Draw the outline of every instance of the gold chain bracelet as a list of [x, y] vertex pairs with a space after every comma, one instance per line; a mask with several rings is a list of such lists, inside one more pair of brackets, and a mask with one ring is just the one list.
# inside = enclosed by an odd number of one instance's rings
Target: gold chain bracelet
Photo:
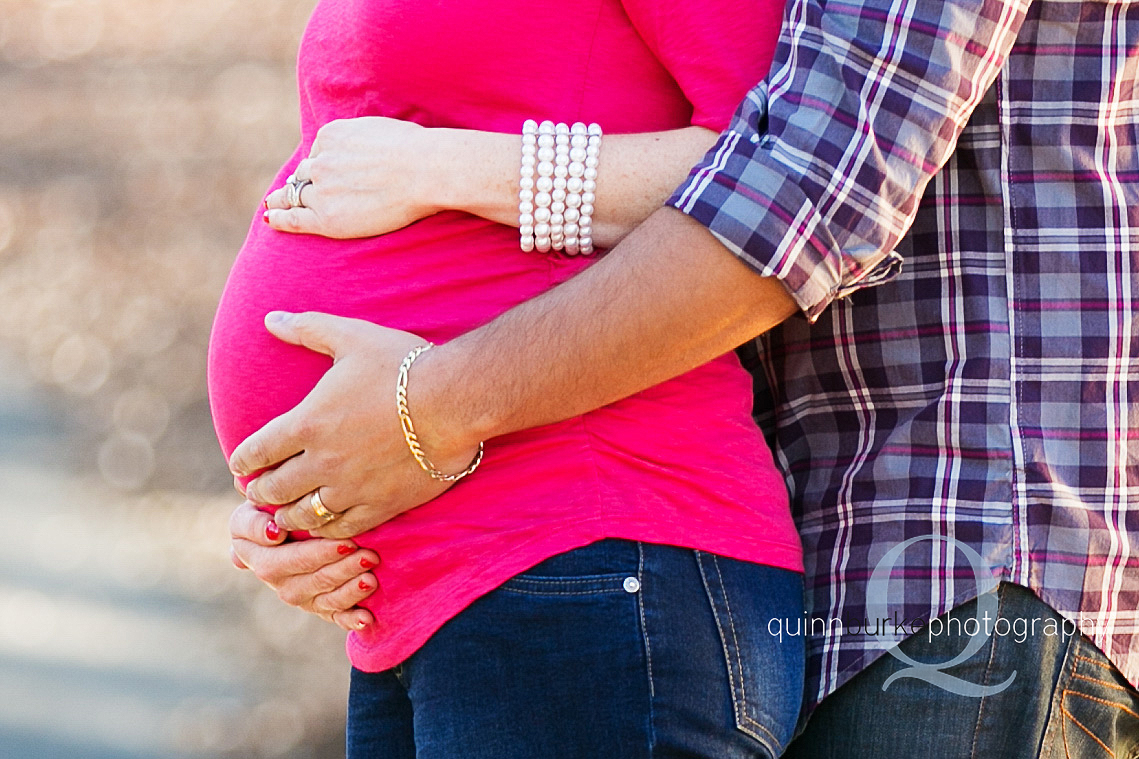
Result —
[[424, 471], [437, 481], [455, 482], [474, 472], [481, 463], [484, 452], [484, 444], [480, 442], [475, 456], [471, 464], [462, 472], [449, 475], [436, 468], [426, 456], [415, 432], [407, 401], [407, 389], [409, 372], [414, 362], [422, 354], [434, 346], [431, 342], [411, 350], [403, 360], [399, 368], [396, 393], [397, 409], [405, 440], [412, 455]]

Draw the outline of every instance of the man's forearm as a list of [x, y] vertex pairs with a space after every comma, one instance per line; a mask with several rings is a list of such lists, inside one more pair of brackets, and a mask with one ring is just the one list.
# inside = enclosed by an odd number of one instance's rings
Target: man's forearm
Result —
[[662, 208], [602, 260], [568, 282], [424, 356], [417, 365], [410, 398], [423, 440], [443, 454], [470, 449], [471, 442], [554, 422], [593, 410], [688, 371], [722, 354], [789, 317], [797, 308], [780, 282], [757, 275], [719, 243], [702, 225], [674, 209]]

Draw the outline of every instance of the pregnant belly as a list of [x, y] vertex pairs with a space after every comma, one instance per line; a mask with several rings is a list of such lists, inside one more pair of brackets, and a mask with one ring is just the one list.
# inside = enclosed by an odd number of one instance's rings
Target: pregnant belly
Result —
[[211, 408], [219, 440], [227, 456], [247, 436], [300, 402], [332, 364], [327, 356], [279, 341], [266, 330], [263, 317], [272, 310], [325, 312], [406, 330], [439, 344], [483, 324], [513, 306], [536, 295], [584, 267], [586, 261], [549, 258], [518, 250], [515, 231], [461, 214], [441, 214], [393, 234], [367, 240], [341, 241], [279, 233], [256, 222], [232, 269], [216, 315], [210, 342], [208, 380]]

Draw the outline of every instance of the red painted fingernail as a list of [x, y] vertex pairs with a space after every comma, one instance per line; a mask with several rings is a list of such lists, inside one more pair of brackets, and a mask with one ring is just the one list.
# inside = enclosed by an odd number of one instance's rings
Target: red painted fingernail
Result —
[[262, 219], [264, 223], [268, 224], [269, 222], [269, 215], [267, 211], [263, 214]]
[[349, 555], [353, 553], [357, 550], [356, 546], [342, 544], [337, 546], [337, 551], [340, 555], [345, 556]]
[[372, 589], [372, 586], [364, 580], [359, 581], [358, 586], [361, 591], [368, 591]]
[[370, 570], [376, 566], [376, 564], [366, 558], [361, 558], [359, 563], [362, 568], [366, 570]]
[[266, 537], [270, 540], [274, 541], [280, 538], [281, 534], [281, 528], [272, 520], [266, 524], [265, 531]]
[[263, 206], [266, 210], [270, 207], [268, 205], [268, 201], [267, 197], [263, 199]]

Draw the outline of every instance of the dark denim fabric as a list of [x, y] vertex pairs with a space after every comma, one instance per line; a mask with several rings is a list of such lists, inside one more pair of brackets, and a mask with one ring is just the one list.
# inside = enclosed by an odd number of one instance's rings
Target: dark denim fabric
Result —
[[[984, 646], [964, 663], [944, 670], [959, 680], [993, 687], [1013, 678], [1006, 689], [986, 695], [962, 695], [914, 677], [896, 680], [883, 692], [887, 679], [908, 666], [890, 654], [882, 657], [823, 701], [785, 755], [790, 759], [879, 759], [890, 756], [964, 759], [1139, 759], [1139, 695], [1092, 642], [1078, 633], [1034, 593], [1018, 585], [1003, 583], [998, 587], [998, 614]], [[948, 662], [965, 649], [976, 615], [975, 600], [942, 616], [937, 636], [922, 631], [903, 642], [899, 648], [914, 660], [931, 663]]]
[[374, 674], [353, 671], [347, 737], [348, 759], [670, 759], [751, 759], [777, 756], [791, 738], [800, 707], [804, 654], [801, 638], [779, 640], [768, 633], [769, 619], [794, 619], [802, 614], [802, 579], [795, 573], [686, 549], [620, 540], [606, 540], [549, 559], [485, 596], [441, 628], [418, 652], [396, 669]]

